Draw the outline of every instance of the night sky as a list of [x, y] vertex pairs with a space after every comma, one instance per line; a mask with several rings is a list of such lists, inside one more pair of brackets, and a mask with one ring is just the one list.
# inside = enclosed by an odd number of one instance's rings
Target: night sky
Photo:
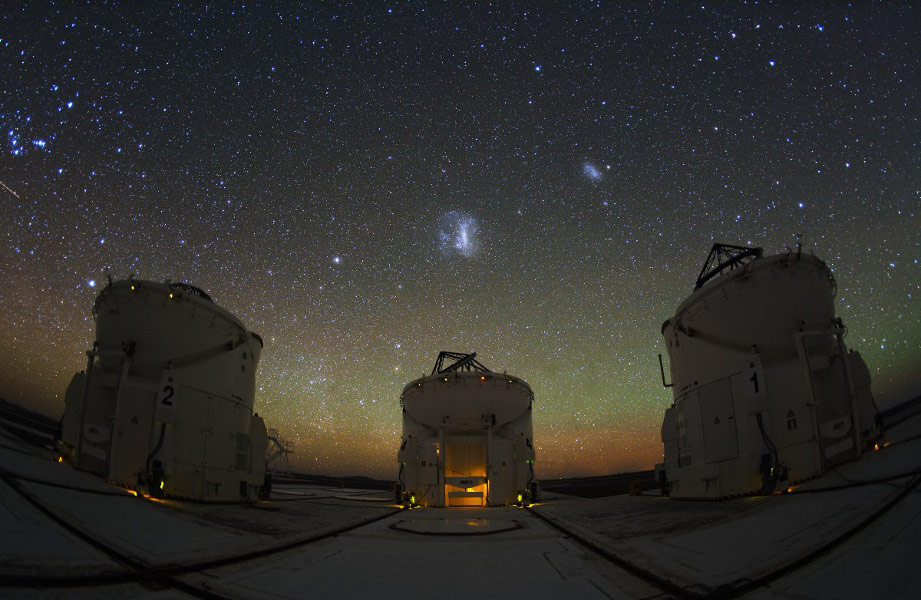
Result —
[[61, 414], [66, 383], [84, 364], [94, 336], [91, 305], [107, 276], [188, 282], [200, 287], [266, 339], [257, 381], [257, 411], [295, 443], [294, 467], [310, 472], [394, 477], [401, 424], [399, 393], [407, 382], [430, 370], [439, 350], [474, 351], [487, 367], [520, 376], [533, 386], [538, 475], [549, 477], [651, 468], [661, 458], [660, 423], [672, 395], [659, 384], [660, 327], [688, 294], [713, 242], [760, 245], [771, 255], [797, 243], [829, 263], [838, 281], [837, 310], [850, 330], [845, 343], [861, 352], [871, 369], [875, 397], [884, 406], [921, 393], [921, 11], [906, 4], [780, 3], [662, 3], [626, 8], [634, 3], [505, 3], [462, 8], [453, 3], [264, 4], [3, 2], [0, 22], [0, 394], [54, 416]]

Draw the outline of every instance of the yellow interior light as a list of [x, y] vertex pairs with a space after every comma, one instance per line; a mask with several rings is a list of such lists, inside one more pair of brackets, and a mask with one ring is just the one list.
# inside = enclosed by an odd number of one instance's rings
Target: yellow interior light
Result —
[[171, 291], [169, 294], [169, 298], [172, 299], [174, 298], [174, 295]]
[[159, 486], [161, 490], [164, 488], [164, 483], [165, 483], [162, 479]]

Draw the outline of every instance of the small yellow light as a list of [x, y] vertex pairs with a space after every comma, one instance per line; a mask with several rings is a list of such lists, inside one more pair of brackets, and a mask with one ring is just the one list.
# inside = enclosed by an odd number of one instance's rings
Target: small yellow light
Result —
[[172, 299], [174, 298], [174, 294], [172, 293], [173, 292], [169, 293], [169, 298]]
[[136, 291], [136, 289], [135, 285], [131, 285], [130, 288], [131, 291]]
[[485, 376], [481, 376], [480, 379], [481, 383], [484, 382], [485, 382], [486, 378]]
[[879, 445], [878, 443], [874, 445], [874, 451], [878, 451], [879, 449]]
[[448, 382], [448, 378], [446, 376], [444, 379], [444, 382]]
[[788, 487], [787, 489], [787, 493], [791, 493], [793, 491], [793, 487]]
[[63, 463], [63, 458], [59, 456], [57, 459], [58, 464], [59, 463]]
[[517, 496], [517, 500], [520, 504], [521, 503], [523, 499], [523, 495], [520, 493], [518, 493]]
[[162, 479], [159, 486], [161, 490], [164, 488], [164, 483], [165, 483]]

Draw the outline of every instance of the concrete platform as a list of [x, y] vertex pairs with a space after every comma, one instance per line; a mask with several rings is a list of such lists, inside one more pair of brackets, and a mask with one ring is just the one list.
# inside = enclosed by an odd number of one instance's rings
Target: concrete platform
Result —
[[395, 598], [420, 597], [459, 598], [588, 598], [711, 597], [796, 598], [860, 597], [921, 598], [921, 574], [914, 564], [921, 551], [921, 414], [898, 425], [886, 434], [890, 445], [794, 489], [792, 494], [714, 502], [673, 501], [653, 494], [586, 499], [551, 494], [531, 511], [519, 508], [401, 509], [383, 492], [314, 486], [279, 486], [270, 501], [249, 506], [144, 500], [52, 460], [50, 453], [0, 434], [0, 597], [8, 598]]

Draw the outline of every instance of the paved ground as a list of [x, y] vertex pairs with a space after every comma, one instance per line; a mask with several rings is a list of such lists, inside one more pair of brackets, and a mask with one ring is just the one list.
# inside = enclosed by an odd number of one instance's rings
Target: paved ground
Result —
[[[226, 567], [191, 576], [190, 581], [209, 584], [220, 593], [235, 596], [241, 591], [248, 597], [283, 598], [451, 598], [489, 597], [494, 598], [634, 598], [656, 595], [656, 590], [642, 584], [549, 527], [525, 510], [514, 508], [476, 509], [429, 509], [412, 510], [296, 551], [250, 563], [243, 567]], [[501, 532], [476, 535], [457, 535], [463, 527], [444, 527], [444, 520], [462, 520], [478, 522], [469, 532], [482, 528], [482, 520], [497, 521], [504, 525], [514, 522], [521, 527]], [[450, 530], [453, 535], [425, 535], [394, 529], [396, 523], [421, 525], [419, 530], [430, 531]]]
[[[353, 598], [650, 598], [670, 595], [617, 566], [616, 559], [671, 585], [672, 596], [707, 597], [730, 589], [755, 598], [921, 598], [921, 573], [915, 565], [921, 550], [921, 496], [915, 475], [898, 476], [921, 468], [921, 415], [888, 432], [890, 446], [796, 488], [793, 494], [718, 502], [678, 502], [651, 495], [584, 499], [550, 495], [531, 511], [518, 508], [398, 510], [382, 492], [301, 486], [276, 488], [272, 501], [252, 506], [146, 501], [52, 460], [52, 454], [0, 433], [0, 598]], [[737, 588], [768, 575], [763, 584]], [[566, 534], [533, 513], [559, 525]]]

